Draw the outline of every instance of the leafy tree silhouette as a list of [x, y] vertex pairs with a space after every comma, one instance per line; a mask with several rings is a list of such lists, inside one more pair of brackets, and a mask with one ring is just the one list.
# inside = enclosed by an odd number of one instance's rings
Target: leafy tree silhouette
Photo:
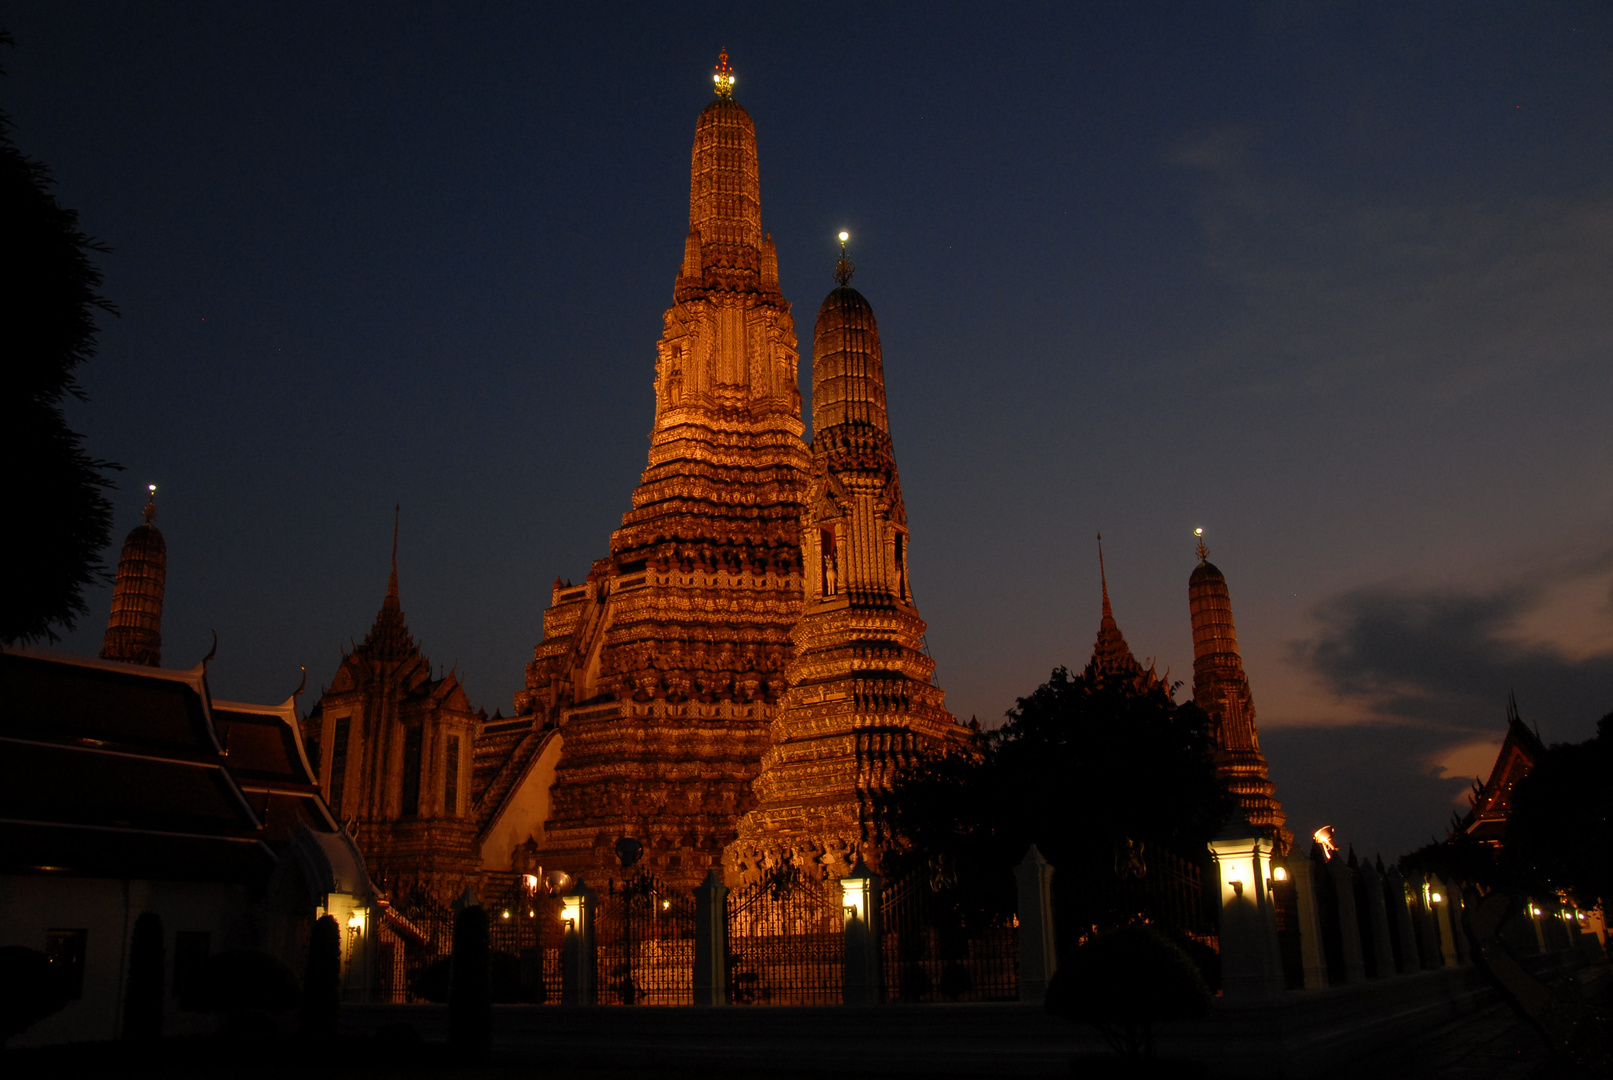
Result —
[[[51, 190], [53, 182], [47, 166], [24, 155], [11, 140], [12, 120], [0, 111], [0, 233], [5, 239], [5, 279], [0, 285], [0, 327], [4, 327], [5, 378], [0, 387], [0, 457], [15, 469], [8, 479], [5, 600], [0, 605], [0, 644], [57, 641], [56, 629], [71, 630], [86, 612], [85, 589], [109, 578], [99, 555], [111, 539], [112, 507], [104, 492], [114, 486], [108, 474], [120, 466], [90, 456], [81, 435], [70, 429], [62, 408], [64, 398], [86, 399], [74, 371], [95, 354], [97, 339], [96, 310], [116, 315], [115, 308], [98, 292], [103, 278], [89, 256], [110, 250], [81, 231], [76, 211], [62, 207]], [[0, 30], [0, 44], [14, 45], [12, 35]]]

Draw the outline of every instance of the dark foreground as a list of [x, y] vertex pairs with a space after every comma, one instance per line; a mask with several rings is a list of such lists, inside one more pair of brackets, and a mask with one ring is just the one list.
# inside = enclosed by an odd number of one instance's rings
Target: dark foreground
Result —
[[[596, 1067], [578, 1055], [563, 1033], [573, 1029], [565, 1010], [543, 1010], [544, 1028], [519, 1045], [495, 1041], [493, 1062], [478, 1065], [464, 1061], [440, 1041], [442, 1013], [427, 1006], [401, 1010], [421, 1023], [395, 1023], [391, 1015], [370, 1018], [389, 1021], [362, 1033], [352, 1030], [327, 1043], [311, 1045], [295, 1037], [267, 1035], [166, 1040], [154, 1045], [94, 1044], [0, 1051], [0, 1074], [11, 1080], [91, 1075], [100, 1080], [145, 1076], [175, 1077], [184, 1080], [250, 1080], [286, 1077], [301, 1080], [361, 1080], [402, 1077], [436, 1080], [501, 1080], [547, 1074], [571, 1080], [611, 1080], [647, 1077], [684, 1080], [707, 1077], [778, 1078], [834, 1077], [838, 1080], [888, 1079], [895, 1073], [941, 1077], [992, 1074], [991, 1057], [1008, 1042], [985, 1037], [949, 1067], [946, 1054], [928, 1056], [917, 1045], [909, 1052], [895, 1043], [904, 1023], [896, 1011], [825, 1013], [828, 1025], [818, 1028], [828, 1053], [804, 1057], [782, 1046], [775, 1062], [736, 1059], [732, 1046], [702, 1036], [699, 1010], [652, 1010], [659, 1029], [687, 1026], [688, 1035], [674, 1061], [659, 1060], [648, 1035], [635, 1055], [634, 1034], [624, 1029], [614, 1064]], [[1481, 999], [1449, 1019], [1400, 1031], [1367, 1050], [1350, 1054], [1342, 1043], [1318, 1048], [1314, 1056], [1277, 1072], [1336, 1080], [1588, 1080], [1590, 1073], [1553, 1059], [1539, 1036], [1505, 1004]], [[999, 1060], [1003, 1073], [1088, 1077], [1201, 1078], [1272, 1076], [1275, 1072], [1230, 1059], [1182, 1053], [1191, 1043], [1162, 1030], [1162, 1058], [1152, 1062], [1125, 1061], [1106, 1052], [1092, 1031], [1060, 1024], [1057, 1045], [1045, 1045], [1030, 1069], [1007, 1053]], [[577, 1026], [637, 1027], [621, 1009], [576, 1012]], [[1601, 976], [1593, 979], [1594, 994], [1604, 1008], [1613, 1003], [1613, 986]], [[1004, 1014], [1004, 1028], [1030, 1022], [1029, 1016]], [[943, 1010], [926, 1010], [923, 1017], [945, 1019]], [[893, 1039], [881, 1039], [879, 1033], [888, 1023]], [[774, 1018], [785, 1019], [784, 1010], [766, 1010]], [[907, 1057], [893, 1069], [893, 1054]]]

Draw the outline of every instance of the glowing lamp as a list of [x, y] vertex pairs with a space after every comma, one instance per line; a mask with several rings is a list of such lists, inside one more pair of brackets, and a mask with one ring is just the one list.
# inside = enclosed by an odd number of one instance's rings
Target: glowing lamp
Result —
[[363, 926], [364, 920], [363, 914], [356, 909], [350, 916], [347, 922], [347, 926], [351, 929], [357, 930], [361, 930]]
[[663, 899], [661, 903], [661, 909], [664, 911], [669, 910], [671, 905], [670, 900]]
[[539, 879], [537, 875], [527, 874], [522, 877], [523, 886], [528, 893], [536, 892], [539, 884]]
[[869, 916], [870, 904], [873, 884], [872, 875], [860, 857], [848, 877], [841, 879], [840, 884], [845, 918], [848, 922], [859, 918], [866, 920]]
[[1440, 892], [1432, 892], [1430, 896], [1431, 902], [1436, 903], [1442, 903], [1444, 898]]
[[1542, 914], [1541, 909], [1535, 906], [1531, 906], [1531, 915], [1538, 916]]
[[1274, 881], [1284, 881], [1288, 880], [1288, 873], [1284, 867], [1279, 866], [1274, 869], [1273, 874]]
[[509, 909], [504, 909], [501, 913], [501, 917], [508, 920], [511, 916]]
[[573, 930], [580, 934], [583, 929], [583, 899], [580, 895], [570, 894], [562, 898], [562, 905], [561, 918], [569, 930]]
[[837, 238], [843, 243], [847, 242], [849, 239], [849, 233], [846, 231], [840, 231]]

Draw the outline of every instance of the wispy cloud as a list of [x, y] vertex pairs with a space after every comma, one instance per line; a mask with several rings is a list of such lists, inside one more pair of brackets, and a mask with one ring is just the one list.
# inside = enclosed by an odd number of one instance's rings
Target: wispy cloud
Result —
[[[1494, 730], [1500, 701], [1515, 691], [1526, 712], [1547, 719], [1557, 738], [1584, 737], [1595, 718], [1613, 708], [1613, 650], [1573, 648], [1564, 616], [1552, 614], [1566, 600], [1578, 604], [1581, 598], [1554, 580], [1539, 580], [1482, 590], [1385, 585], [1355, 589], [1323, 603], [1313, 613], [1317, 628], [1312, 637], [1293, 643], [1291, 657], [1339, 697], [1363, 703], [1376, 717], [1457, 731]], [[1606, 641], [1607, 624], [1592, 617], [1582, 624], [1578, 640]]]
[[1230, 315], [1227, 334], [1202, 360], [1216, 369], [1226, 392], [1330, 394], [1374, 389], [1421, 401], [1449, 403], [1515, 379], [1533, 379], [1576, 364], [1605, 369], [1613, 345], [1613, 191], [1545, 199], [1425, 199], [1403, 192], [1393, 196], [1363, 193], [1359, 184], [1342, 185], [1339, 191], [1282, 177], [1280, 168], [1262, 159], [1253, 134], [1228, 128], [1179, 147], [1171, 161], [1197, 177], [1202, 260], [1236, 291], [1243, 309]]

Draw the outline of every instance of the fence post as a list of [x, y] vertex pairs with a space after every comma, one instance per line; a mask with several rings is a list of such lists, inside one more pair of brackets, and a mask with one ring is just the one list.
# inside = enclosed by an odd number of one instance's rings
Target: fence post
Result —
[[1328, 985], [1326, 963], [1322, 941], [1320, 919], [1315, 892], [1314, 864], [1309, 858], [1301, 857], [1290, 858], [1285, 857], [1281, 864], [1292, 882], [1296, 900], [1296, 916], [1300, 939], [1304, 989], [1322, 989]]
[[1056, 971], [1055, 928], [1051, 900], [1051, 886], [1054, 870], [1033, 843], [1014, 870], [1017, 886], [1018, 950], [1018, 996], [1021, 1003], [1040, 1004], [1044, 1002], [1047, 986]]
[[1278, 996], [1285, 989], [1271, 888], [1271, 867], [1272, 841], [1258, 834], [1239, 808], [1219, 835], [1208, 844], [1216, 865], [1221, 916], [1220, 925], [1220, 949], [1223, 993], [1230, 998], [1258, 999]]
[[1405, 880], [1397, 866], [1389, 870], [1387, 875], [1390, 915], [1395, 925], [1397, 938], [1401, 942], [1399, 973], [1403, 975], [1412, 974], [1420, 970], [1419, 947]]
[[1353, 869], [1342, 859], [1334, 857], [1328, 861], [1327, 868], [1338, 899], [1338, 919], [1344, 967], [1344, 979], [1347, 984], [1363, 982], [1366, 977], [1360, 932], [1354, 896]]
[[880, 935], [881, 877], [868, 869], [860, 855], [849, 875], [840, 881], [844, 927], [843, 1003], [847, 1005], [875, 1005], [881, 1002], [883, 986], [880, 958]]
[[562, 955], [562, 1005], [597, 1005], [597, 963], [594, 921], [597, 907], [597, 896], [584, 884], [579, 883], [571, 893], [563, 898], [563, 916], [566, 926]]
[[1383, 880], [1371, 863], [1363, 861], [1359, 869], [1363, 884], [1368, 919], [1371, 927], [1373, 968], [1375, 977], [1384, 978], [1394, 973], [1393, 951], [1390, 944], [1388, 915], [1384, 901]]
[[[1428, 881], [1430, 907], [1437, 931], [1440, 967], [1458, 967], [1452, 916], [1453, 905], [1449, 889], [1438, 876], [1429, 876]], [[1536, 926], [1538, 934], [1538, 920]]]
[[694, 1005], [699, 1006], [719, 1006], [729, 1004], [727, 945], [727, 920], [726, 899], [729, 891], [712, 869], [695, 891], [695, 947], [693, 981]]

